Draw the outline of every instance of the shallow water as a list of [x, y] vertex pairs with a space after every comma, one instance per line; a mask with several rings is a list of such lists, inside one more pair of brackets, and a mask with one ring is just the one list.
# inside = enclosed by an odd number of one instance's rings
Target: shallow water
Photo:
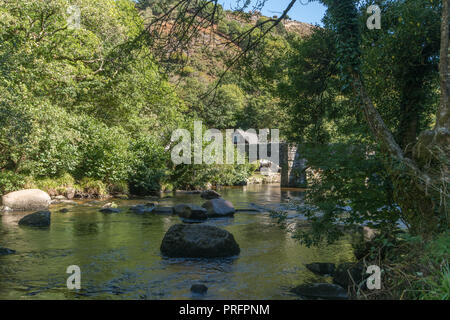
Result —
[[[55, 205], [50, 208], [52, 212], [52, 223], [49, 229], [35, 229], [17, 226], [17, 221], [27, 213], [5, 213], [0, 218], [0, 245], [18, 251], [14, 255], [0, 256], [0, 299], [199, 299], [191, 294], [190, 288], [193, 283], [204, 283], [209, 289], [204, 299], [299, 299], [288, 291], [291, 287], [310, 281], [330, 281], [330, 279], [318, 277], [307, 270], [304, 265], [313, 262], [330, 262], [339, 263], [353, 260], [351, 245], [344, 240], [334, 245], [317, 248], [306, 248], [292, 238], [292, 232], [304, 223], [300, 215], [292, 213], [285, 229], [280, 228], [267, 212], [237, 212], [234, 218], [211, 220], [205, 223], [226, 229], [233, 234], [241, 249], [240, 256], [226, 259], [166, 259], [161, 256], [159, 249], [164, 233], [174, 224], [181, 222], [177, 216], [152, 214], [136, 215], [125, 209], [131, 205], [148, 202], [148, 200], [115, 201], [123, 211], [117, 214], [103, 214], [98, 211], [102, 204], [97, 202], [81, 202], [76, 205]], [[302, 199], [302, 190], [280, 190], [279, 185], [257, 185], [237, 188], [227, 188], [219, 191], [224, 198], [231, 201], [237, 209], [260, 207], [277, 207], [289, 199]], [[177, 194], [172, 197], [159, 199], [160, 205], [169, 206], [179, 203], [193, 203], [200, 204], [204, 202], [198, 194]], [[81, 290], [68, 290], [66, 286], [67, 277], [66, 270], [69, 265], [78, 265], [81, 269]], [[70, 213], [59, 213], [60, 208], [70, 208]]]

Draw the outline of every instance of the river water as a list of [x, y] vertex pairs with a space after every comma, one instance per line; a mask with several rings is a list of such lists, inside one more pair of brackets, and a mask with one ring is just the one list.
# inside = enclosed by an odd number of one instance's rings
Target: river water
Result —
[[[333, 245], [316, 248], [309, 248], [302, 246], [292, 238], [293, 232], [305, 223], [300, 215], [291, 212], [286, 228], [280, 228], [268, 212], [237, 212], [234, 218], [210, 220], [205, 223], [226, 229], [233, 234], [241, 249], [240, 256], [226, 259], [167, 259], [161, 256], [159, 248], [163, 237], [169, 227], [180, 222], [178, 216], [150, 214], [137, 215], [126, 210], [129, 206], [149, 201], [143, 200], [121, 200], [115, 201], [123, 211], [117, 214], [105, 214], [98, 212], [103, 202], [85, 201], [70, 205], [52, 205], [52, 223], [49, 229], [36, 229], [18, 226], [17, 221], [27, 213], [4, 213], [0, 218], [0, 245], [18, 251], [14, 254], [0, 257], [0, 299], [200, 299], [190, 293], [190, 286], [195, 283], [204, 283], [209, 289], [204, 299], [299, 299], [288, 290], [305, 282], [330, 282], [329, 278], [320, 278], [306, 269], [305, 264], [313, 262], [346, 262], [354, 259], [349, 241], [343, 240]], [[302, 199], [303, 193], [298, 189], [283, 190], [277, 185], [254, 185], [245, 187], [227, 188], [219, 190], [223, 197], [232, 202], [237, 209], [260, 207], [281, 207], [290, 199]], [[202, 205], [203, 201], [198, 194], [165, 195], [157, 201], [164, 206], [172, 206], [179, 203], [193, 203]], [[81, 290], [68, 290], [66, 284], [67, 277], [66, 270], [71, 264], [81, 267]], [[60, 208], [69, 208], [69, 213], [59, 213]]]

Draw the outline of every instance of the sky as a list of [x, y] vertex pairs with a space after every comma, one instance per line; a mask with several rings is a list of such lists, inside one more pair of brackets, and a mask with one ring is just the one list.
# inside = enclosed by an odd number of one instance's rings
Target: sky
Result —
[[[293, 19], [302, 22], [313, 24], [317, 24], [321, 25], [321, 19], [323, 18], [326, 9], [323, 5], [316, 1], [302, 6], [302, 3], [307, 3], [307, 0], [297, 0], [290, 12], [287, 14]], [[262, 10], [262, 14], [268, 16], [273, 16], [275, 15], [280, 16], [281, 14], [290, 2], [290, 0], [267, 0], [265, 7]], [[236, 8], [237, 0], [218, 0], [224, 7], [224, 9], [229, 9]], [[252, 9], [251, 5], [249, 8]]]

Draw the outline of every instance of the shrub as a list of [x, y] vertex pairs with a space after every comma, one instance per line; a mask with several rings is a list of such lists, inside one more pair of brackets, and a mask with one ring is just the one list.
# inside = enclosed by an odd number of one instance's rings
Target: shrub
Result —
[[86, 177], [82, 179], [81, 178], [80, 184], [79, 184], [82, 191], [87, 194], [92, 195], [99, 196], [99, 197], [107, 195], [107, 188], [105, 184], [102, 181], [93, 179], [93, 178]]
[[129, 189], [128, 182], [126, 181], [121, 181], [110, 184], [108, 187], [108, 192], [111, 194], [129, 194]]
[[26, 182], [26, 178], [24, 175], [13, 173], [15, 172], [7, 171], [0, 171], [0, 195], [3, 195], [8, 193], [11, 192], [19, 190], [23, 188]]
[[27, 186], [29, 188], [37, 188], [42, 190], [52, 195], [65, 195], [68, 188], [72, 188], [76, 189], [76, 183], [74, 178], [70, 174], [66, 173], [61, 176], [57, 178], [51, 178], [47, 177], [33, 180], [33, 181], [28, 183]]
[[80, 147], [81, 159], [76, 171], [76, 178], [87, 177], [109, 183], [127, 180], [130, 169], [130, 157], [128, 152], [129, 144], [129, 137], [123, 129], [116, 127], [111, 128], [99, 122], [87, 117], [81, 124], [80, 130], [82, 137], [82, 141]]
[[143, 135], [135, 139], [131, 145], [130, 151], [132, 155], [133, 160], [131, 165], [131, 169], [129, 181], [130, 193], [138, 195], [146, 195], [156, 191], [160, 191], [163, 183], [167, 180], [168, 174], [167, 166], [170, 159], [169, 157], [170, 153], [166, 151], [163, 145], [150, 136]]
[[189, 66], [185, 66], [181, 71], [181, 76], [186, 77], [193, 75], [195, 73], [195, 69], [193, 67]]
[[220, 21], [217, 27], [217, 31], [222, 34], [225, 35], [229, 35], [229, 28], [227, 22], [222, 20], [223, 21]]
[[384, 233], [389, 234], [398, 228], [401, 213], [397, 205], [393, 202], [391, 182], [376, 149], [371, 149], [364, 146], [341, 144], [332, 144], [328, 145], [301, 145], [299, 151], [308, 161], [308, 168], [321, 172], [314, 181], [308, 180], [309, 188], [304, 199], [309, 206], [300, 206], [299, 210], [303, 212], [311, 222], [312, 229], [308, 231], [302, 231], [297, 236], [302, 242], [308, 245], [316, 245], [322, 241], [333, 242], [344, 235], [342, 227], [351, 230], [358, 226], [365, 224]]

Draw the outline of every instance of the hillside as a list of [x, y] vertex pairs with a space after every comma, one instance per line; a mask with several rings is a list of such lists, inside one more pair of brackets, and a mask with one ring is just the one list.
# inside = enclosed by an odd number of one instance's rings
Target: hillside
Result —
[[[223, 11], [215, 24], [199, 30], [197, 36], [190, 44], [184, 53], [175, 55], [169, 62], [171, 69], [174, 70], [170, 76], [170, 82], [176, 87], [178, 94], [188, 106], [188, 116], [203, 119], [205, 124], [212, 127], [221, 129], [235, 127], [247, 128], [280, 127], [283, 117], [278, 108], [279, 102], [277, 98], [273, 97], [269, 87], [252, 85], [242, 74], [242, 68], [231, 68], [225, 76], [221, 78], [232, 60], [248, 46], [249, 37], [237, 40], [237, 36], [253, 28], [258, 24], [271, 18], [264, 16], [259, 13], [248, 14], [240, 12]], [[264, 44], [276, 48], [276, 55], [283, 54], [290, 46], [288, 39], [306, 37], [312, 33], [315, 26], [286, 18], [267, 35]], [[252, 31], [250, 39], [255, 39], [263, 33], [269, 24], [266, 24]], [[151, 21], [151, 8], [147, 8], [140, 13], [147, 17], [146, 21]], [[250, 61], [251, 68], [256, 72], [252, 77], [259, 77], [259, 65], [252, 66]], [[271, 63], [269, 55], [257, 58]], [[279, 115], [276, 119], [270, 115], [276, 108]], [[221, 79], [220, 86], [216, 88], [218, 79]], [[168, 23], [165, 28], [170, 29], [172, 24]]]

